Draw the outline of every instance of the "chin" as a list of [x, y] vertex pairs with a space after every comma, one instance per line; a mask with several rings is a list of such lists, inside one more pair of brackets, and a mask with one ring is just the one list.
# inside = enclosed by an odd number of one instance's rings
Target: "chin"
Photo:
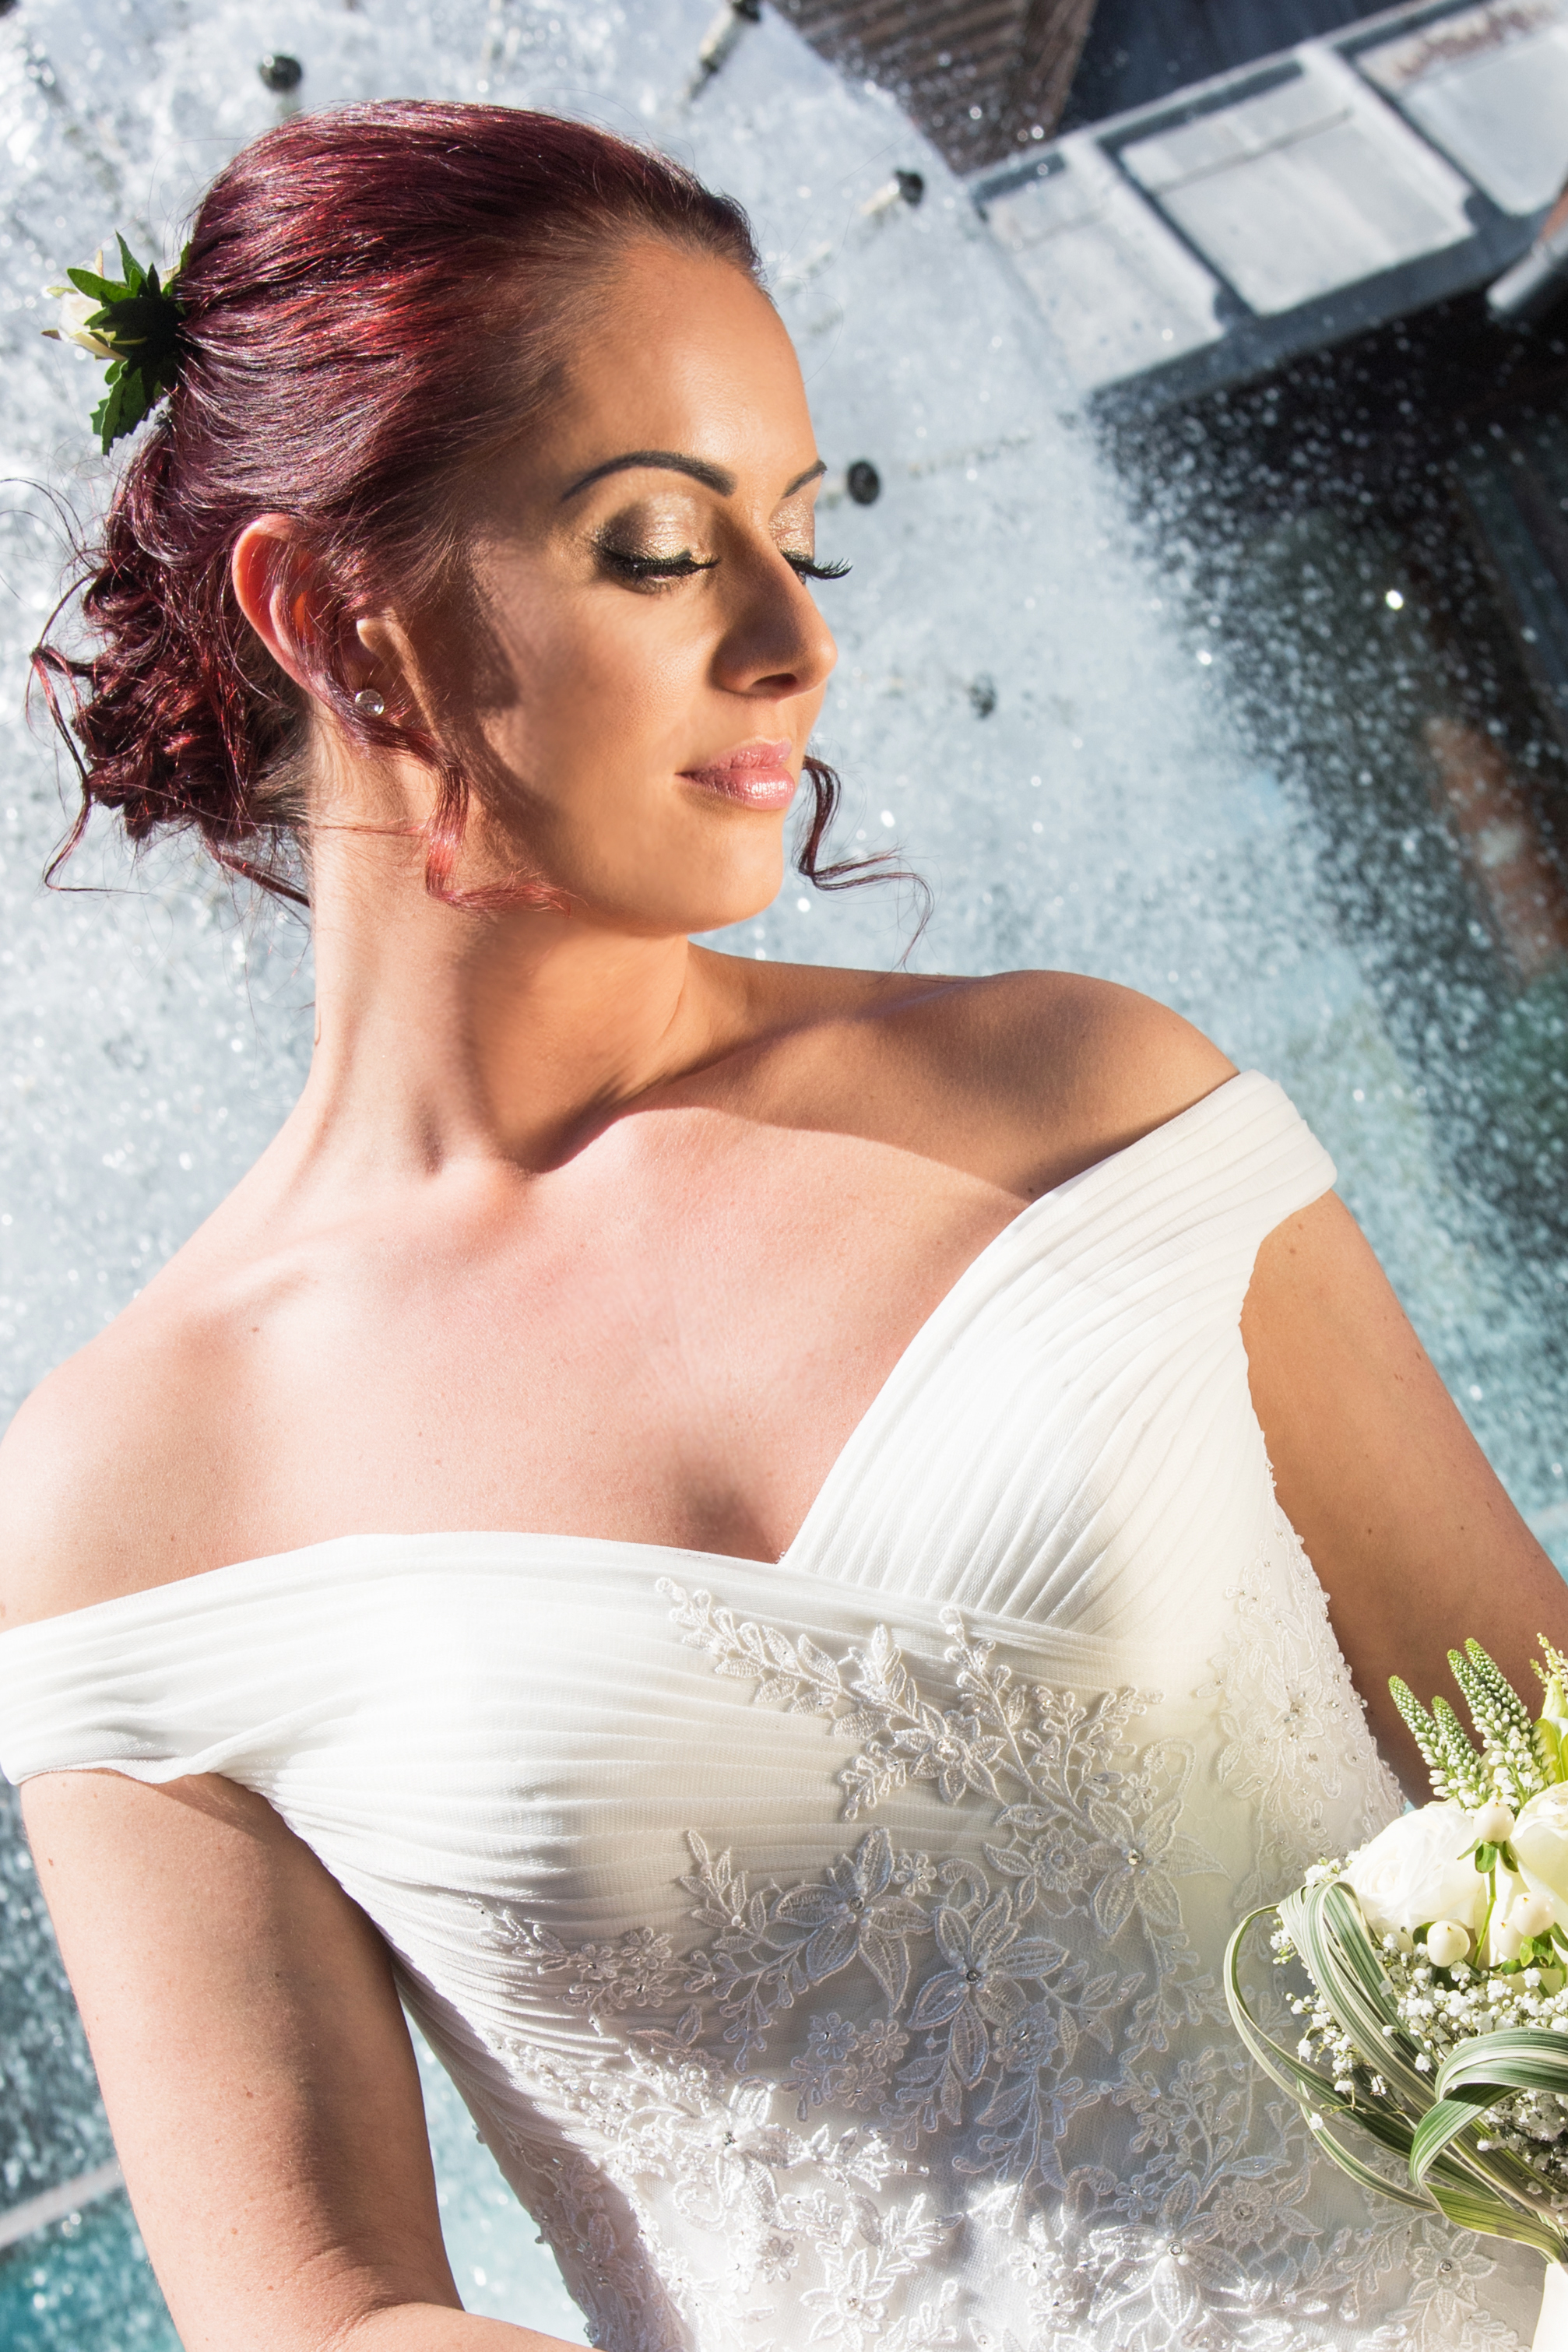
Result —
[[774, 902], [785, 880], [782, 857], [770, 858], [765, 872], [748, 871], [713, 878], [714, 887], [687, 896], [689, 911], [679, 925], [689, 935], [716, 931], [756, 918]]

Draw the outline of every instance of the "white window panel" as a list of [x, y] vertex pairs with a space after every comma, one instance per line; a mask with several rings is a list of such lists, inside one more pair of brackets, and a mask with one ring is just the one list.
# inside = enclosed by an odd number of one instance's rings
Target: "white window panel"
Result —
[[1359, 68], [1509, 214], [1528, 215], [1550, 204], [1568, 177], [1568, 0], [1489, 0], [1490, 4], [1459, 11], [1404, 37], [1355, 53]]
[[1061, 169], [985, 200], [988, 225], [1015, 264], [1060, 347], [1070, 373], [1082, 390], [1090, 390], [1133, 376], [1218, 340], [1223, 331], [1214, 310], [1219, 284], [1139, 198], [1087, 135], [1067, 142]]
[[1121, 163], [1254, 311], [1271, 316], [1460, 242], [1474, 232], [1466, 207], [1470, 185], [1406, 127], [1335, 53], [1315, 48], [1300, 54], [1289, 79], [1121, 149]]

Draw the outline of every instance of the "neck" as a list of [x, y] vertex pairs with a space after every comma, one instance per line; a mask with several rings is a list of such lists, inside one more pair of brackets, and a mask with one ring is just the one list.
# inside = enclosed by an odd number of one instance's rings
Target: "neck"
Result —
[[712, 976], [715, 962], [680, 936], [648, 938], [574, 912], [468, 913], [432, 899], [402, 844], [371, 849], [361, 840], [351, 855], [320, 843], [311, 877], [319, 1029], [310, 1076], [291, 1125], [306, 1152], [429, 1171], [456, 1160], [489, 1160], [532, 1171], [553, 1165], [622, 1105], [710, 1055], [733, 1022]]

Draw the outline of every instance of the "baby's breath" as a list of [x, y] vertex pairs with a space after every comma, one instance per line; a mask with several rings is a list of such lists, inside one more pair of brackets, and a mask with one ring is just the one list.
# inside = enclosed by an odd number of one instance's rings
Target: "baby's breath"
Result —
[[[1402, 2029], [1414, 2046], [1413, 2065], [1423, 2077], [1431, 2078], [1456, 2046], [1480, 2034], [1522, 2028], [1568, 2034], [1568, 1972], [1560, 1967], [1513, 1964], [1492, 1968], [1459, 1962], [1448, 1969], [1434, 1969], [1419, 1946], [1405, 1950], [1398, 1937], [1382, 1937], [1379, 1954], [1398, 2024], [1385, 2023], [1382, 2033], [1392, 2042]], [[1529, 2165], [1549, 2206], [1568, 2213], [1568, 2100], [1552, 2092], [1521, 2091], [1489, 2109], [1479, 2150], [1510, 2152]], [[1304, 2022], [1297, 2055], [1321, 2074], [1342, 2099], [1386, 2098], [1387, 2085], [1315, 1989], [1289, 1999], [1289, 2010]], [[1282, 1931], [1271, 1938], [1279, 1966], [1300, 1958]], [[1319, 1876], [1331, 1874], [1331, 1866], [1320, 1866]]]

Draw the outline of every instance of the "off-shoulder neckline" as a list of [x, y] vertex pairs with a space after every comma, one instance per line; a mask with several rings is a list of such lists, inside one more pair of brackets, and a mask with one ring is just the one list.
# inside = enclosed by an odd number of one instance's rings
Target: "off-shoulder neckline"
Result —
[[207, 1594], [219, 1583], [241, 1582], [325, 1553], [358, 1546], [456, 1544], [479, 1541], [513, 1546], [563, 1544], [657, 1559], [699, 1560], [752, 1570], [791, 1566], [802, 1552], [889, 1394], [900, 1385], [908, 1367], [966, 1304], [970, 1292], [989, 1275], [994, 1260], [1050, 1209], [1140, 1158], [1153, 1158], [1191, 1124], [1212, 1113], [1237, 1087], [1258, 1086], [1276, 1093], [1275, 1082], [1253, 1068], [1236, 1073], [1184, 1109], [1048, 1189], [1023, 1206], [968, 1262], [910, 1339], [845, 1441], [784, 1553], [775, 1561], [627, 1538], [572, 1535], [540, 1529], [356, 1530], [212, 1567], [0, 1631], [0, 1645], [79, 1622], [86, 1631], [116, 1615], [155, 1607], [170, 1594], [197, 1589]]

